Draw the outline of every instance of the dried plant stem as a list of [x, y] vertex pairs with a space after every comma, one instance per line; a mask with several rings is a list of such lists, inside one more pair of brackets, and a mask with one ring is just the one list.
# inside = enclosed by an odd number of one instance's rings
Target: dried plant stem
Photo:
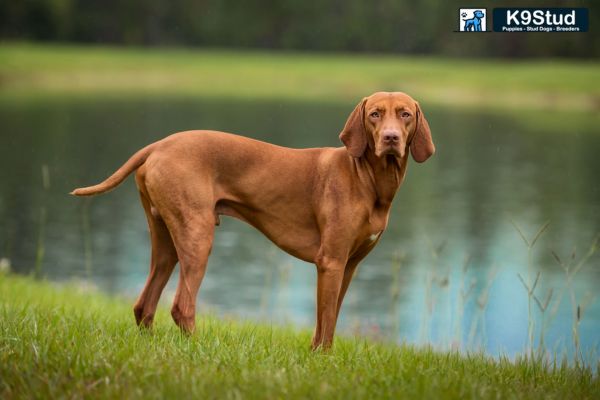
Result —
[[291, 262], [287, 262], [279, 268], [279, 281], [278, 279], [279, 288], [277, 298], [277, 309], [280, 315], [283, 316], [284, 322], [288, 322], [285, 317], [289, 314], [286, 312], [288, 305], [288, 298], [289, 290], [287, 290], [289, 286], [290, 274], [293, 266]]
[[[534, 348], [534, 339], [535, 319], [533, 313], [532, 305], [533, 294], [538, 281], [540, 276], [540, 272], [539, 271], [532, 286], [527, 288], [528, 294], [528, 347], [530, 352], [532, 353]], [[528, 253], [527, 274], [528, 278], [527, 282], [531, 284], [533, 266], [532, 257], [532, 248], [530, 245], [528, 248]]]
[[275, 255], [272, 250], [268, 255], [269, 262], [268, 263], [268, 267], [266, 271], [263, 285], [263, 289], [261, 297], [260, 306], [260, 313], [262, 318], [266, 319], [268, 315], [270, 299], [273, 288], [272, 282], [273, 280], [273, 275], [275, 267]]
[[459, 291], [458, 296], [457, 308], [455, 324], [455, 338], [454, 342], [456, 347], [461, 347], [462, 343], [462, 325], [466, 303], [476, 285], [476, 280], [472, 278], [467, 289], [465, 285], [465, 281], [467, 277], [467, 273], [471, 260], [471, 255], [466, 255], [461, 270], [462, 271]]
[[438, 282], [441, 288], [448, 284], [448, 279], [447, 275], [440, 279], [436, 271], [439, 269], [440, 257], [446, 246], [448, 240], [443, 240], [439, 245], [435, 246], [427, 235], [425, 238], [429, 246], [431, 254], [435, 267], [435, 269], [427, 274], [426, 281], [425, 295], [426, 315], [423, 319], [421, 335], [422, 339], [426, 341], [430, 341], [430, 325], [433, 315], [436, 302], [436, 298], [433, 291], [433, 283]]
[[[40, 206], [39, 222], [38, 239], [36, 249], [36, 258], [34, 271], [34, 275], [37, 279], [41, 277], [43, 260], [45, 253], [45, 230], [47, 219], [47, 211], [45, 203]], [[43, 164], [41, 168], [42, 182], [42, 186], [44, 194], [43, 198], [44, 203], [45, 201], [46, 194], [50, 187], [50, 177], [48, 165]]]
[[511, 218], [509, 218], [511, 223], [527, 247], [527, 281], [525, 281], [519, 273], [518, 276], [527, 292], [528, 298], [528, 353], [533, 357], [535, 345], [534, 341], [535, 319], [533, 312], [534, 301], [534, 293], [540, 277], [542, 272], [537, 273], [534, 281], [532, 281], [533, 277], [533, 248], [538, 240], [548, 227], [551, 221], [546, 221], [538, 230], [531, 240], [528, 240], [523, 232], [515, 221]]
[[433, 282], [435, 278], [434, 274], [430, 271], [428, 272], [426, 277], [425, 298], [425, 307], [426, 309], [422, 319], [421, 330], [421, 336], [422, 340], [428, 342], [430, 339], [430, 321], [434, 310], [435, 300], [432, 289]]
[[396, 341], [399, 335], [400, 327], [400, 320], [398, 316], [398, 304], [400, 296], [401, 286], [401, 271], [405, 258], [405, 254], [400, 252], [396, 252], [393, 257], [392, 262], [392, 278], [393, 280], [390, 289], [391, 304], [390, 311], [391, 335], [392, 340]]
[[[572, 265], [576, 258], [576, 250], [574, 249], [568, 261], [564, 262], [553, 250], [551, 252], [555, 260], [564, 269], [566, 280], [566, 289], [569, 294], [573, 318], [572, 327], [572, 336], [574, 351], [574, 359], [576, 366], [582, 362], [583, 358], [580, 346], [579, 327], [583, 314], [587, 305], [593, 300], [593, 296], [587, 296], [583, 301], [578, 302], [573, 285], [573, 281], [576, 275], [587, 262], [597, 251], [600, 243], [600, 234], [594, 238], [590, 247], [586, 253], [574, 267]], [[562, 291], [559, 297], [562, 298]]]
[[45, 205], [42, 205], [40, 208], [39, 220], [38, 237], [36, 249], [36, 258], [34, 272], [34, 276], [37, 278], [41, 278], [42, 270], [43, 259], [45, 254], [45, 229], [47, 217], [47, 213]]
[[91, 226], [89, 212], [92, 199], [90, 196], [84, 199], [81, 215], [81, 219], [83, 235], [84, 254], [86, 278], [90, 281], [93, 267], [92, 249], [91, 230]]
[[485, 286], [476, 300], [476, 313], [472, 320], [468, 339], [469, 347], [473, 347], [475, 343], [475, 337], [477, 332], [477, 328], [479, 325], [481, 334], [480, 336], [479, 345], [484, 345], [487, 341], [487, 335], [484, 315], [489, 299], [489, 292], [497, 274], [496, 266], [494, 265], [489, 271]]

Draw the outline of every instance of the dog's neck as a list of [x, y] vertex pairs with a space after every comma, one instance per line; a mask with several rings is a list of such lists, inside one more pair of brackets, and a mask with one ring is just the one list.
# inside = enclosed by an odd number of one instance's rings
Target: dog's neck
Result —
[[361, 168], [367, 171], [368, 180], [368, 184], [374, 196], [374, 204], [386, 208], [390, 207], [394, 197], [404, 178], [406, 172], [408, 153], [405, 153], [404, 157], [398, 158], [392, 155], [386, 155], [381, 157], [377, 157], [372, 149], [368, 148], [361, 158], [357, 160]]

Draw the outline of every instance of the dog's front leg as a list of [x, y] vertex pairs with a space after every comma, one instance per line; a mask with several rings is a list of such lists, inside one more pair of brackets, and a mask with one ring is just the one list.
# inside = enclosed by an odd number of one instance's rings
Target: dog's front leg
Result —
[[314, 337], [312, 343], [312, 349], [315, 350], [319, 348], [327, 349], [331, 347], [336, 325], [338, 300], [344, 275], [344, 271], [346, 264], [346, 259], [335, 257], [319, 256], [316, 263], [318, 275], [317, 280], [317, 320]]
[[350, 259], [345, 267], [340, 292], [338, 298], [336, 310], [336, 320], [339, 316], [339, 315], [343, 301], [345, 295], [352, 279], [359, 263], [362, 258], [353, 258], [355, 259]]

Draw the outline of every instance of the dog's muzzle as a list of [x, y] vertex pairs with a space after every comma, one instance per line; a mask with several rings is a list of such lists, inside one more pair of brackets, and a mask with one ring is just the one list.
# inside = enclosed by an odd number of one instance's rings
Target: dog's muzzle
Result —
[[401, 144], [401, 137], [399, 132], [394, 130], [385, 130], [381, 135], [377, 153], [378, 156], [381, 156], [390, 154], [399, 157], [403, 157], [404, 150]]

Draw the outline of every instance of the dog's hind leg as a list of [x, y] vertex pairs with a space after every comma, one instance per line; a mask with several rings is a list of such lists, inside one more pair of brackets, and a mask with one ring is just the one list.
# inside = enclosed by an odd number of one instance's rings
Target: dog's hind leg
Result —
[[169, 232], [162, 218], [154, 212], [150, 203], [146, 195], [140, 190], [140, 196], [146, 215], [150, 232], [152, 250], [149, 276], [145, 285], [134, 307], [134, 312], [137, 324], [141, 327], [150, 327], [152, 324], [157, 305], [162, 292], [178, 260], [176, 250]]
[[170, 230], [173, 237], [179, 259], [180, 267], [179, 281], [171, 312], [174, 322], [186, 333], [192, 333], [195, 328], [196, 297], [205, 273], [208, 259], [212, 248], [215, 225], [216, 221], [213, 207], [189, 212], [179, 216], [178, 220]]

